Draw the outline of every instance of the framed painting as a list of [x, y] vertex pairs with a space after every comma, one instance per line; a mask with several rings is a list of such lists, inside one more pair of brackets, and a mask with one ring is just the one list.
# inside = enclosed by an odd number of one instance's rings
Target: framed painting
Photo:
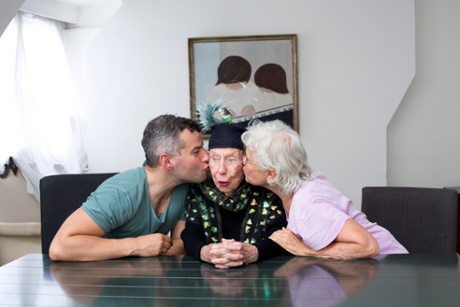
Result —
[[203, 127], [202, 133], [207, 138], [212, 124], [220, 122], [231, 122], [246, 127], [250, 121], [256, 119], [267, 121], [277, 119], [282, 120], [298, 132], [297, 63], [297, 36], [294, 34], [278, 35], [219, 37], [188, 38], [190, 89], [190, 104], [191, 118], [199, 121]]

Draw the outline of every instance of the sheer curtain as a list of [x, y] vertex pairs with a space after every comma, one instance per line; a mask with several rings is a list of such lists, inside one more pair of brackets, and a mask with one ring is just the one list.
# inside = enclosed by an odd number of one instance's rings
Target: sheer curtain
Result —
[[61, 37], [62, 23], [30, 14], [19, 12], [0, 38], [0, 162], [4, 162], [11, 156], [26, 179], [28, 191], [39, 201], [39, 180], [46, 175], [65, 173], [82, 173], [87, 165], [87, 160], [83, 137], [84, 120], [79, 107], [79, 99], [70, 75]]

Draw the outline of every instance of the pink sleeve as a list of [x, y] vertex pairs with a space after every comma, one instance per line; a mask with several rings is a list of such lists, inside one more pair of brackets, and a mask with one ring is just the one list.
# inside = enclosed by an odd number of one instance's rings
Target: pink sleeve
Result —
[[317, 200], [313, 203], [305, 203], [296, 205], [291, 207], [289, 222], [287, 228], [291, 230], [303, 240], [305, 244], [315, 250], [319, 250], [327, 246], [334, 241], [342, 229], [349, 216], [332, 205], [324, 201], [319, 201]]

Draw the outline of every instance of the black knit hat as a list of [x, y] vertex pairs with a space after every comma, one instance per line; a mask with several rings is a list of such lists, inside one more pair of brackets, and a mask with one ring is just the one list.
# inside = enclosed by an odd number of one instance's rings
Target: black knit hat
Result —
[[211, 127], [211, 135], [209, 139], [209, 143], [208, 146], [209, 150], [216, 148], [234, 148], [244, 150], [244, 145], [241, 139], [241, 135], [247, 130], [240, 126], [233, 124], [222, 123], [218, 123]]

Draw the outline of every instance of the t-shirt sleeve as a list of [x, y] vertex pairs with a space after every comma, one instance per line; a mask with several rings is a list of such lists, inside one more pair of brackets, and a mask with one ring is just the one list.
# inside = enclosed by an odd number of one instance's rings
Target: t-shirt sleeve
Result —
[[123, 193], [119, 190], [100, 187], [88, 197], [87, 201], [82, 206], [82, 208], [95, 222], [106, 234], [119, 227], [133, 215], [133, 209], [134, 207], [131, 203], [130, 199]]
[[342, 229], [346, 221], [350, 217], [325, 200], [320, 200], [318, 199], [308, 204], [297, 205], [293, 209], [291, 206], [290, 219], [287, 227], [304, 240], [304, 243], [315, 250], [320, 250], [327, 246], [335, 240]]

